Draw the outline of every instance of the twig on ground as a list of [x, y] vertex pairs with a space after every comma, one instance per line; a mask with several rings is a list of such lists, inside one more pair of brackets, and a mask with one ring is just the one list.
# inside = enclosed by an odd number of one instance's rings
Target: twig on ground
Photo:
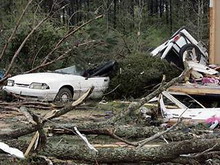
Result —
[[182, 116], [188, 109], [187, 107], [179, 117], [176, 123], [171, 127], [164, 131], [160, 132], [159, 132], [156, 134], [148, 138], [138, 142], [137, 141], [138, 147], [139, 148], [143, 146], [147, 143], [162, 136], [168, 132], [174, 129], [178, 124], [182, 122]]
[[122, 85], [120, 84], [118, 85], [112, 90], [107, 93], [104, 94], [103, 96], [104, 96], [108, 95], [112, 93], [118, 88]]
[[214, 150], [218, 144], [216, 143], [214, 146], [202, 152], [197, 154], [195, 156], [191, 156], [194, 158], [199, 157], [209, 152]]
[[137, 147], [136, 146], [138, 145], [135, 143], [133, 143], [118, 136], [114, 133], [111, 131], [109, 131], [109, 135], [114, 138], [121, 141], [122, 142], [123, 142], [129, 145]]
[[158, 138], [162, 136], [168, 132], [174, 129], [181, 121], [180, 119], [177, 123], [176, 123], [171, 127], [164, 131], [160, 132], [159, 132], [156, 134], [146, 139], [142, 140], [136, 143], [139, 145], [137, 147], [139, 148], [143, 146], [147, 143]]
[[28, 156], [28, 155], [30, 152], [36, 141], [39, 136], [39, 132], [37, 130], [36, 132], [32, 138], [32, 139], [25, 153], [25, 157]]

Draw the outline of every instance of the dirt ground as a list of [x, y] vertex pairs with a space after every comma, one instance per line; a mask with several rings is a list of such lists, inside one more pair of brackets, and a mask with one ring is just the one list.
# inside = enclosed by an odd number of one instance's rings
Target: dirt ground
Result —
[[[60, 117], [55, 119], [54, 121], [59, 121], [60, 123], [73, 122], [73, 123], [77, 122], [81, 122], [97, 120], [104, 120], [108, 118], [114, 111], [119, 110], [117, 106], [117, 104], [115, 108], [111, 103], [101, 104], [98, 102], [90, 101], [80, 106], [64, 115]], [[0, 113], [0, 129], [9, 129], [16, 128], [23, 125], [28, 124], [27, 120], [23, 114], [19, 112], [10, 110], [6, 110], [2, 109]], [[43, 116], [50, 111], [48, 110], [30, 109], [38, 115]]]
[[[53, 120], [44, 127], [47, 128], [51, 124], [55, 124], [60, 125], [58, 124], [75, 123], [81, 123], [99, 121], [104, 121], [108, 119], [114, 115], [127, 107], [129, 105], [126, 103], [124, 104], [120, 102], [116, 101], [108, 102], [88, 101], [75, 109], [64, 115]], [[8, 110], [1, 109], [0, 116], [0, 126], [1, 132], [8, 131], [18, 128], [20, 128], [25, 125], [29, 124], [25, 116], [21, 113], [16, 111]], [[100, 136], [94, 135], [88, 135], [87, 137], [90, 142], [96, 147], [117, 147], [125, 145], [125, 143], [119, 141], [108, 137], [99, 135]], [[70, 135], [65, 135], [55, 136], [52, 134], [47, 134], [48, 138], [47, 140], [51, 143], [55, 145], [76, 144], [82, 144], [84, 143], [79, 137]], [[7, 160], [5, 157], [4, 158], [5, 154], [0, 154], [0, 158], [1, 164], [7, 164], [13, 162], [13, 158], [7, 156]], [[22, 136], [17, 140], [22, 141], [28, 146], [34, 134], [30, 134], [32, 135]], [[48, 110], [30, 109], [38, 115], [43, 116], [50, 111]], [[58, 164], [75, 164], [74, 162], [66, 161], [62, 162], [58, 161]], [[22, 161], [19, 163], [19, 160], [15, 160], [16, 164], [25, 163]], [[24, 152], [26, 150], [21, 150]]]

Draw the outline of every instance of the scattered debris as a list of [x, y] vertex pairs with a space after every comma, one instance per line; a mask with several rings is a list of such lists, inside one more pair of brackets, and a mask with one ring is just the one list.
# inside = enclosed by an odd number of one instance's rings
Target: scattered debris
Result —
[[0, 78], [1, 80], [4, 76], [5, 70], [1, 69], [0, 70]]
[[2, 142], [0, 142], [0, 149], [4, 152], [11, 155], [16, 157], [20, 159], [25, 159], [25, 157], [23, 153], [23, 152], [16, 148], [11, 147], [6, 144]]
[[[152, 51], [151, 54], [154, 56], [160, 56], [161, 59], [165, 59], [169, 62], [174, 64], [178, 67], [182, 69], [186, 68], [190, 68], [191, 72], [186, 76], [183, 82], [177, 83], [168, 89], [169, 92], [164, 91], [160, 100], [160, 106], [162, 114], [165, 119], [172, 120], [177, 118], [184, 112], [182, 117], [191, 121], [192, 122], [201, 122], [205, 123], [208, 118], [213, 121], [208, 123], [212, 126], [210, 126], [210, 130], [216, 128], [220, 121], [212, 118], [216, 118], [220, 117], [220, 108], [216, 108], [218, 102], [216, 98], [220, 98], [220, 78], [219, 67], [215, 65], [208, 65], [208, 55], [207, 50], [204, 45], [197, 41], [185, 28], [181, 28], [168, 40], [164, 43]], [[187, 96], [187, 94], [193, 96], [200, 96], [200, 99], [204, 100], [208, 97], [210, 103], [217, 103], [214, 108], [206, 107], [194, 100], [193, 99], [194, 103], [192, 103], [192, 99], [188, 100], [188, 104], [184, 99], [183, 96]], [[177, 93], [182, 96], [179, 99], [179, 101], [173, 93]], [[167, 105], [167, 100], [170, 102]], [[214, 96], [216, 97], [210, 100]], [[174, 107], [169, 107], [172, 105]]]
[[85, 135], [83, 135], [78, 131], [77, 127], [74, 127], [74, 129], [78, 136], [86, 143], [89, 148], [90, 149], [96, 152], [98, 152], [93, 145], [91, 145]]
[[[217, 122], [218, 125], [218, 120], [216, 119], [220, 119], [220, 108], [207, 108], [205, 107], [200, 103], [196, 100], [189, 96], [189, 95], [181, 93], [174, 93], [172, 94], [166, 91], [164, 91], [163, 93], [162, 91], [162, 95], [160, 98], [160, 106], [162, 115], [166, 120], [167, 122], [172, 121], [170, 122], [177, 120], [182, 114], [182, 118], [187, 120], [191, 120], [191, 122], [197, 123], [201, 122], [206, 123], [210, 123], [212, 124]], [[216, 123], [215, 126], [213, 124], [214, 129], [216, 127]], [[171, 104], [173, 106], [171, 107], [170, 107]], [[169, 105], [169, 106], [168, 108], [167, 105]], [[185, 104], [183, 102], [184, 100]]]
[[140, 113], [141, 113], [143, 118], [148, 121], [149, 120], [151, 120], [155, 119], [156, 114], [155, 113], [154, 111], [144, 106], [143, 106], [138, 109], [140, 109]]
[[219, 122], [218, 120], [215, 120], [210, 127], [210, 129], [214, 129], [218, 126]]
[[192, 70], [199, 72], [203, 74], [215, 75], [219, 73], [219, 72], [209, 67], [199, 63], [197, 63], [193, 61], [186, 61], [187, 65], [188, 63], [189, 68], [192, 68]]

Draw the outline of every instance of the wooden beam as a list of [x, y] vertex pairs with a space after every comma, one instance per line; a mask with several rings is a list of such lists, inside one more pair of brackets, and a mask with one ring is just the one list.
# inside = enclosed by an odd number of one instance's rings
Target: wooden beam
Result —
[[209, 62], [211, 63], [215, 63], [215, 27], [216, 29], [215, 21], [216, 17], [215, 6], [216, 6], [215, 4], [215, 0], [210, 0], [210, 7], [209, 5], [210, 9], [209, 20], [210, 24], [209, 31]]
[[220, 87], [211, 86], [197, 85], [196, 86], [192, 85], [176, 85], [171, 87], [167, 90], [171, 92], [176, 92], [185, 93], [191, 95], [220, 95]]
[[220, 1], [218, 0], [210, 0], [210, 25], [209, 29], [210, 33], [209, 48], [209, 59], [210, 63], [215, 64], [216, 64], [220, 65], [220, 29]]

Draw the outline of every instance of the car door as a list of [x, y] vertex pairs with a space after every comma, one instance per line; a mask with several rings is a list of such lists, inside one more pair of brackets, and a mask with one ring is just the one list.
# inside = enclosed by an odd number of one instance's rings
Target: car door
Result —
[[82, 84], [81, 82], [81, 91], [82, 93], [80, 95], [84, 94], [87, 90], [93, 86], [94, 86], [94, 89], [90, 97], [93, 98], [98, 98], [102, 97], [102, 96], [104, 92], [108, 87], [109, 83], [109, 77], [93, 77], [89, 78], [85, 78], [85, 80]]

